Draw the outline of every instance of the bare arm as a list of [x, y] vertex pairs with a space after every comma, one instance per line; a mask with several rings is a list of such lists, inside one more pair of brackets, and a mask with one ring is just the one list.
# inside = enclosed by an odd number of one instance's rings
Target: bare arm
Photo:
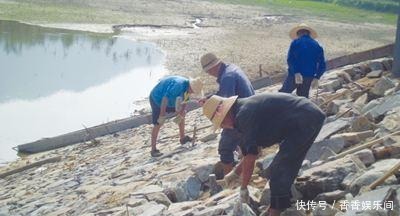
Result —
[[243, 189], [247, 188], [248, 183], [249, 184], [254, 168], [254, 166], [257, 156], [258, 155], [248, 154], [242, 158], [241, 167], [242, 181], [241, 188]]

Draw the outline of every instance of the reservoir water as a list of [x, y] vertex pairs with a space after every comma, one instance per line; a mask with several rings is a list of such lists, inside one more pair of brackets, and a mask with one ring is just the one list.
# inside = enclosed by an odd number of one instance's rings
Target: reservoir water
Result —
[[48, 28], [36, 26], [10, 21], [0, 21], [0, 164], [16, 158], [16, 152], [10, 148], [17, 145], [70, 132], [132, 115], [135, 109], [140, 108], [137, 101], [147, 97], [151, 89], [165, 72], [163, 65], [164, 53], [153, 44], [145, 42], [137, 42], [115, 34], [104, 34]]

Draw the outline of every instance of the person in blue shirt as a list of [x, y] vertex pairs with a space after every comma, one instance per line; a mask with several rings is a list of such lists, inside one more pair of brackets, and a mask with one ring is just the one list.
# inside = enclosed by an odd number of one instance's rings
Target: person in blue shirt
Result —
[[180, 76], [167, 76], [160, 80], [160, 81], [152, 90], [149, 97], [151, 107], [152, 111], [152, 122], [154, 126], [152, 130], [151, 141], [151, 156], [158, 157], [163, 154], [156, 148], [156, 143], [158, 135], [160, 128], [165, 122], [166, 113], [175, 112], [179, 118], [179, 127], [180, 143], [183, 144], [191, 140], [191, 138], [185, 135], [185, 125], [186, 103], [189, 99], [189, 94], [200, 94], [202, 90], [203, 84], [199, 78], [195, 79], [188, 79], [184, 77]]
[[282, 86], [282, 88], [278, 91], [288, 93], [292, 93], [296, 89], [297, 96], [309, 97], [309, 93], [310, 87], [317, 88], [318, 86], [318, 81], [325, 71], [326, 69], [324, 54], [323, 49], [315, 39], [317, 36], [317, 32], [307, 25], [305, 24], [300, 24], [291, 30], [289, 35], [293, 40], [290, 46], [287, 59], [288, 67], [288, 75]]
[[[218, 58], [212, 53], [208, 53], [203, 55], [200, 60], [203, 71], [212, 76], [217, 78], [217, 82], [219, 85], [219, 89], [216, 95], [223, 97], [229, 97], [237, 95], [240, 98], [245, 98], [251, 96], [255, 94], [254, 89], [250, 81], [244, 72], [238, 67], [236, 65], [225, 63]], [[234, 129], [224, 129], [221, 134], [221, 137], [219, 142], [218, 151], [220, 158], [223, 167], [224, 175], [228, 173], [233, 169], [234, 163], [234, 152], [237, 148], [239, 143], [238, 136], [239, 138], [238, 132]], [[199, 103], [203, 103], [207, 99], [204, 99]]]

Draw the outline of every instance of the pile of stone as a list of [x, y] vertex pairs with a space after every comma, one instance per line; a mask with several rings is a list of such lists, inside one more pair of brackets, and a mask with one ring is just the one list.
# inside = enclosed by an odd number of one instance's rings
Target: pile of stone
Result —
[[[400, 175], [400, 117], [400, 89], [399, 80], [392, 78], [390, 73], [392, 61], [389, 57], [345, 67], [326, 74], [319, 89], [312, 99], [326, 111], [328, 117], [319, 135], [307, 155], [293, 189], [295, 195], [293, 199], [298, 214], [310, 213], [315, 216], [362, 215], [399, 215]], [[273, 155], [268, 155], [262, 162], [262, 169], [266, 170]], [[269, 198], [269, 189], [267, 186], [262, 193], [264, 198]], [[266, 206], [269, 200], [265, 199], [261, 202]], [[387, 178], [382, 177], [387, 173]]]
[[[191, 215], [265, 215], [269, 204], [269, 187], [264, 177], [274, 156], [271, 149], [264, 151], [264, 156], [258, 160], [257, 167], [250, 186], [251, 201], [248, 205], [238, 203], [238, 188], [215, 192], [208, 176], [213, 173], [221, 177], [219, 166], [215, 166], [219, 160], [217, 149], [219, 137], [208, 129], [209, 122], [198, 109], [189, 113], [187, 119], [188, 135], [192, 135], [191, 129], [202, 128], [196, 131], [196, 142], [180, 145], [175, 123], [168, 121], [161, 131], [158, 147], [165, 154], [160, 158], [151, 158], [149, 153], [151, 126], [147, 125], [102, 137], [94, 141], [25, 157], [0, 169], [0, 174], [23, 167], [54, 157], [62, 157], [58, 161], [27, 169], [0, 178], [0, 215]], [[386, 136], [400, 129], [400, 87], [397, 79], [391, 78], [389, 72], [393, 60], [385, 58], [349, 66], [326, 73], [323, 77], [319, 90], [313, 92], [311, 99], [325, 110], [328, 117], [320, 134], [308, 154], [292, 190], [294, 206], [281, 215], [398, 215], [400, 186], [398, 185], [400, 174], [394, 171], [382, 184], [370, 189], [370, 184], [381, 177], [394, 166], [400, 162], [400, 135]], [[280, 85], [274, 85], [258, 91], [275, 91]], [[360, 148], [364, 144], [373, 142], [365, 148]], [[361, 209], [369, 203], [370, 209]], [[359, 210], [350, 208], [359, 205]], [[355, 147], [359, 151], [352, 151]]]

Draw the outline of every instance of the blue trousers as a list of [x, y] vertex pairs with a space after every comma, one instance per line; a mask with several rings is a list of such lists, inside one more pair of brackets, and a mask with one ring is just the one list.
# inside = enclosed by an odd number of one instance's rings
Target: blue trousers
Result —
[[296, 89], [296, 93], [298, 96], [302, 96], [308, 98], [309, 98], [309, 92], [312, 80], [315, 78], [313, 77], [303, 77], [303, 83], [299, 85], [295, 83], [295, 76], [293, 75], [288, 75], [282, 86], [282, 88], [278, 92], [291, 93]]

